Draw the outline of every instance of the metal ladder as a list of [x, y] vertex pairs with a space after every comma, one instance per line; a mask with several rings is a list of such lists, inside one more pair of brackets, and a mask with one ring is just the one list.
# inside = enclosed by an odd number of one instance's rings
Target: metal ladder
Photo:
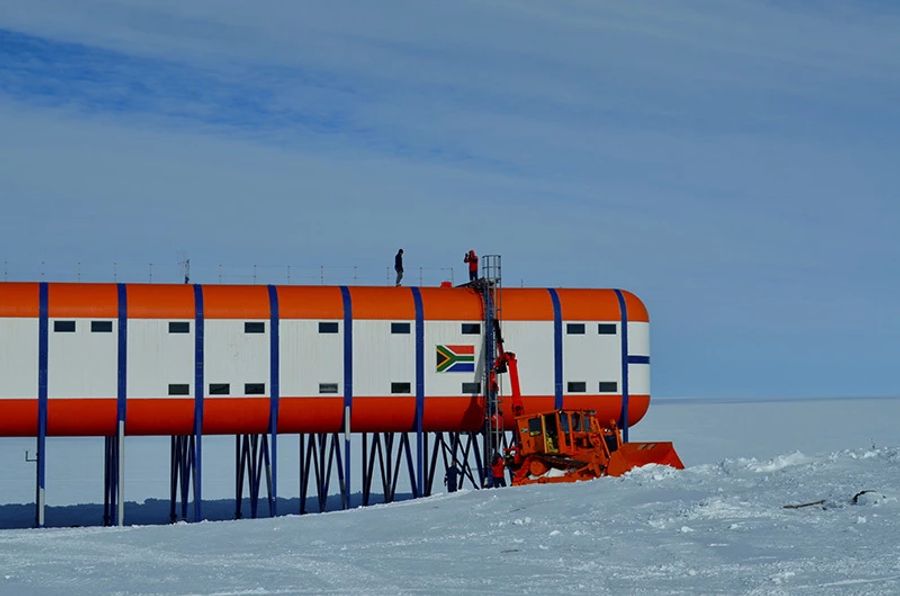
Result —
[[502, 274], [501, 255], [484, 255], [481, 259], [481, 276], [475, 284], [482, 294], [484, 321], [483, 383], [485, 399], [484, 442], [483, 454], [484, 462], [484, 473], [483, 486], [492, 486], [493, 482], [491, 468], [495, 454], [500, 453], [504, 435], [499, 390], [491, 382], [492, 371], [497, 354], [497, 334], [500, 330], [501, 313], [502, 309], [501, 300]]

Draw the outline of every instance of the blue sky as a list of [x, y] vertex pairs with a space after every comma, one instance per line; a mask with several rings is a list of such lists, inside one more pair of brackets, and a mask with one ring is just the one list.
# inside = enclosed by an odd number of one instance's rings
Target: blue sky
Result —
[[404, 246], [411, 277], [432, 285], [450, 273], [462, 277], [464, 249], [503, 254], [506, 284], [629, 288], [645, 300], [653, 318], [654, 393], [658, 396], [759, 397], [900, 394], [895, 365], [900, 328], [897, 231], [900, 218], [900, 10], [892, 3], [618, 2], [290, 3], [6, 0], [0, 16], [0, 190], [6, 216], [0, 220], [0, 254], [7, 279], [147, 279], [153, 262], [154, 280], [176, 280], [180, 255], [190, 255], [196, 281], [252, 281], [286, 281], [318, 283], [323, 268], [328, 282], [384, 283], [394, 252]]

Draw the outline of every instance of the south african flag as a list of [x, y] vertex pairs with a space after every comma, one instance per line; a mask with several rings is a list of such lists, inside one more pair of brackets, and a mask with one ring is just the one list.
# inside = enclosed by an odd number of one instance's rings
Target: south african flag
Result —
[[436, 345], [436, 372], [474, 372], [475, 366], [474, 345]]

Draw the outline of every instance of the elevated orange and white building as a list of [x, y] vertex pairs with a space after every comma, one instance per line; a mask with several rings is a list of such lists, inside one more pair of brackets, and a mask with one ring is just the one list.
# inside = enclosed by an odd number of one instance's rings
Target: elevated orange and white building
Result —
[[[116, 433], [118, 413], [124, 413], [125, 435], [175, 435], [192, 433], [198, 415], [204, 434], [264, 433], [276, 415], [278, 433], [337, 432], [399, 432], [416, 430], [418, 411], [423, 431], [477, 431], [483, 423], [484, 316], [480, 293], [468, 288], [432, 288], [46, 283], [1, 283], [0, 292], [0, 436], [37, 436], [42, 408], [46, 408], [46, 435], [108, 436]], [[646, 308], [634, 294], [614, 289], [502, 289], [500, 314], [506, 347], [518, 356], [524, 406], [527, 413], [560, 407], [597, 410], [599, 417], [633, 425], [646, 413], [650, 401], [649, 320]], [[628, 420], [621, 420], [624, 396], [628, 398]]]

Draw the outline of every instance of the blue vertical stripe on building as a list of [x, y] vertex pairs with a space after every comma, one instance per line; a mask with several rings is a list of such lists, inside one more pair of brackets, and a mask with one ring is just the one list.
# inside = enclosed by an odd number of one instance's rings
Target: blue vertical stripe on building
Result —
[[204, 306], [202, 285], [194, 284], [195, 308], [195, 399], [194, 438], [195, 442], [194, 459], [194, 521], [199, 521], [203, 518], [201, 505], [202, 501], [202, 441], [204, 386]]
[[558, 294], [555, 289], [547, 288], [552, 300], [554, 315], [554, 386], [555, 408], [560, 410], [563, 406], [563, 346], [562, 323], [561, 306]]
[[622, 387], [622, 407], [620, 415], [619, 425], [623, 433], [623, 441], [628, 442], [629, 429], [628, 422], [629, 400], [629, 374], [628, 365], [629, 361], [628, 348], [628, 322], [627, 305], [623, 294], [621, 290], [614, 290], [618, 301], [621, 318], [621, 353]]
[[127, 333], [128, 327], [127, 304], [127, 285], [120, 282], [117, 286], [118, 308], [118, 339], [117, 392], [117, 422], [124, 422], [126, 417], [127, 379]]
[[[41, 282], [39, 286], [39, 311], [38, 374], [38, 409], [37, 432], [37, 485], [36, 504], [41, 505], [41, 492], [45, 489], [46, 461], [45, 453], [47, 426], [48, 396], [49, 327], [48, 305], [49, 301], [49, 290], [47, 282]], [[36, 525], [43, 525], [42, 520], [38, 519]]]
[[416, 409], [415, 428], [417, 439], [417, 496], [424, 496], [424, 459], [423, 424], [425, 391], [424, 342], [424, 317], [423, 304], [420, 289], [413, 286], [412, 290], [415, 308], [415, 349]]
[[270, 306], [270, 422], [269, 427], [271, 447], [271, 484], [272, 514], [277, 516], [277, 440], [280, 393], [280, 314], [277, 287], [269, 284], [268, 291]]
[[[352, 412], [353, 386], [352, 382], [353, 374], [353, 363], [352, 304], [350, 292], [348, 286], [340, 286], [343, 301], [344, 343], [344, 407], [345, 433], [350, 432], [352, 429], [346, 427], [349, 423], [347, 412]], [[350, 476], [351, 472], [350, 443], [349, 439], [345, 439], [345, 456], [344, 460], [346, 489], [349, 500], [351, 480]]]

